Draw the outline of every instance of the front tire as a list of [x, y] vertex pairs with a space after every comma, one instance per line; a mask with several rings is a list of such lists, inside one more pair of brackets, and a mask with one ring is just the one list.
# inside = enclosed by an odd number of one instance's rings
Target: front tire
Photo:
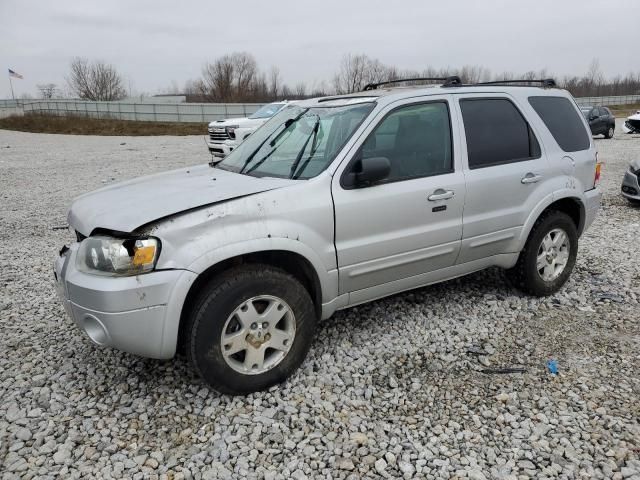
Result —
[[507, 277], [514, 286], [526, 293], [536, 296], [548, 296], [558, 291], [567, 281], [575, 265], [578, 246], [577, 228], [572, 219], [565, 213], [558, 211], [547, 211], [536, 222], [522, 251], [515, 266], [507, 271]]
[[212, 387], [219, 392], [229, 394], [245, 394], [261, 390], [282, 382], [292, 374], [302, 363], [310, 347], [316, 324], [315, 309], [309, 293], [297, 279], [282, 270], [266, 265], [254, 264], [235, 268], [213, 279], [201, 292], [190, 315], [186, 331], [186, 349], [187, 355], [196, 372]]

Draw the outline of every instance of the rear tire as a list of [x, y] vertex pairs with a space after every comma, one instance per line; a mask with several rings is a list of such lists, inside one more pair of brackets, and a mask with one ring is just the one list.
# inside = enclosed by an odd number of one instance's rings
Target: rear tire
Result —
[[515, 266], [505, 272], [512, 285], [524, 292], [536, 296], [548, 296], [558, 291], [567, 281], [574, 267], [577, 255], [578, 243], [577, 229], [572, 219], [564, 212], [552, 210], [544, 213], [537, 220], [521, 253]]
[[267, 265], [256, 264], [241, 266], [225, 272], [205, 286], [196, 300], [186, 328], [186, 354], [197, 373], [212, 387], [219, 392], [229, 394], [245, 394], [261, 390], [282, 382], [292, 374], [302, 363], [310, 347], [316, 324], [316, 314], [310, 295], [298, 280], [284, 271]]
[[604, 135], [605, 137], [605, 138], [609, 139], [613, 138], [615, 130], [614, 127], [608, 127], [608, 128]]

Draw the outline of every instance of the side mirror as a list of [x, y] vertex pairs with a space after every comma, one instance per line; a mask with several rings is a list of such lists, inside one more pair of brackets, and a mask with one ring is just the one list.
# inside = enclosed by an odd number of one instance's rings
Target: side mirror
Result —
[[353, 166], [351, 171], [343, 178], [342, 185], [346, 188], [358, 188], [368, 186], [373, 184], [388, 177], [391, 170], [390, 160], [385, 157], [373, 157], [358, 160]]

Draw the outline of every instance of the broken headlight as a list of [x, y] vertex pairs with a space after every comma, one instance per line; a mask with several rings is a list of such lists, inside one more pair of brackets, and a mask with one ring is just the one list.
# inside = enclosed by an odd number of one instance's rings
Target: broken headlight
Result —
[[76, 265], [78, 270], [91, 274], [111, 276], [120, 276], [135, 275], [148, 272], [154, 269], [160, 250], [160, 240], [153, 238], [135, 238], [121, 239], [103, 236], [87, 237], [80, 245], [76, 258]]

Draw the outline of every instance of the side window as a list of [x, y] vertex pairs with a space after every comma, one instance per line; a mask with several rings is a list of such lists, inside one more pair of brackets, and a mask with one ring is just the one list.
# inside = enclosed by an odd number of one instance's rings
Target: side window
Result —
[[391, 172], [385, 182], [436, 175], [453, 171], [452, 152], [452, 143], [448, 105], [446, 102], [434, 102], [402, 107], [388, 114], [362, 144], [362, 158], [387, 157], [391, 164]]
[[472, 169], [487, 167], [537, 158], [540, 156], [540, 146], [531, 129], [519, 111], [512, 102], [506, 99], [479, 98], [475, 99], [464, 99], [460, 101], [466, 137], [469, 166]]
[[573, 103], [568, 99], [564, 97], [544, 96], [533, 96], [529, 98], [529, 102], [545, 124], [562, 150], [566, 152], [574, 152], [588, 149], [590, 146], [590, 133], [588, 133]]

